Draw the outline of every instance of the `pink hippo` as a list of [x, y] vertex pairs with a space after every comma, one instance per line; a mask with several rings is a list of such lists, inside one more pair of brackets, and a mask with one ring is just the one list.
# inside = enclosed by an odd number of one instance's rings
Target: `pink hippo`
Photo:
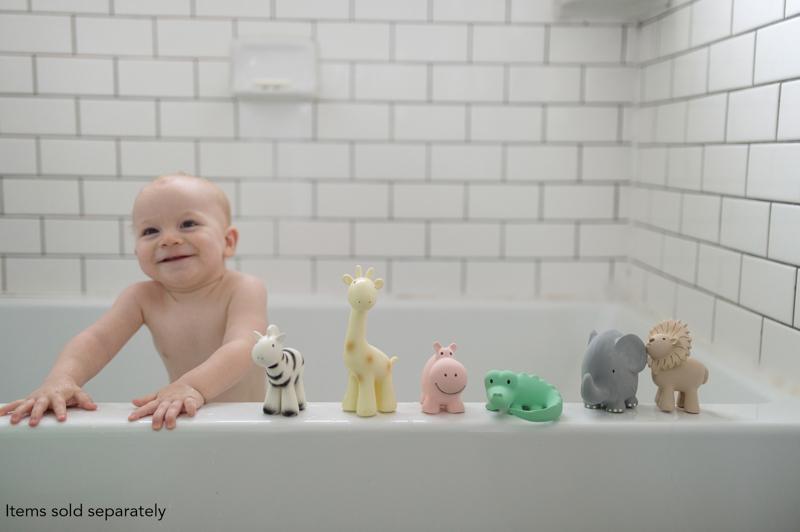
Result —
[[449, 413], [464, 413], [464, 405], [460, 397], [461, 392], [465, 389], [467, 382], [467, 372], [463, 365], [452, 356], [457, 347], [456, 343], [444, 348], [437, 341], [434, 345], [436, 352], [426, 363], [422, 376], [422, 412], [429, 414], [438, 414], [443, 408]]

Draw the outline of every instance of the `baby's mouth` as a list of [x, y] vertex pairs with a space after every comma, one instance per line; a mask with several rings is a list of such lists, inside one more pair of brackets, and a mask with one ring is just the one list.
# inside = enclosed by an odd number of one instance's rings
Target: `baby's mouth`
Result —
[[193, 255], [175, 255], [177, 256], [167, 257], [158, 261], [158, 263], [172, 262], [179, 261], [183, 259], [191, 257]]

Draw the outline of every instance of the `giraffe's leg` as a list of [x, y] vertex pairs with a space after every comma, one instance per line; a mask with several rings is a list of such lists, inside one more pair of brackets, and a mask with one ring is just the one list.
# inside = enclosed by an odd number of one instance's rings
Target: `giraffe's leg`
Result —
[[396, 411], [397, 405], [393, 384], [392, 373], [390, 370], [383, 378], [379, 380], [375, 390], [380, 392], [379, 393], [377, 400], [379, 412], [390, 413]]
[[371, 374], [362, 375], [358, 385], [358, 394], [356, 412], [358, 416], [364, 417], [368, 417], [376, 415], [377, 411], [375, 389], [375, 377]]
[[359, 387], [358, 381], [354, 373], [350, 372], [347, 388], [342, 404], [343, 411], [350, 412], [355, 412], [359, 395], [358, 391]]

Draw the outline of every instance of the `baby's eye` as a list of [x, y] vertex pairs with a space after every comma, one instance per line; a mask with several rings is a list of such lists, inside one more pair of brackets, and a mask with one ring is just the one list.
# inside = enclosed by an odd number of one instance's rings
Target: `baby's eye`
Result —
[[180, 227], [183, 228], [188, 228], [193, 227], [199, 225], [196, 221], [190, 219], [182, 222]]
[[157, 229], [153, 227], [148, 227], [141, 231], [141, 236], [146, 236], [159, 233]]

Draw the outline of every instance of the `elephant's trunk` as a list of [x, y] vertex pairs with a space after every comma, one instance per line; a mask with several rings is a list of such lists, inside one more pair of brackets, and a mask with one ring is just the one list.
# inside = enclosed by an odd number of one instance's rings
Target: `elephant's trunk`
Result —
[[590, 404], [599, 404], [603, 403], [607, 400], [609, 395], [608, 390], [603, 389], [596, 386], [590, 373], [585, 373], [583, 379], [581, 389], [581, 394], [584, 401]]

